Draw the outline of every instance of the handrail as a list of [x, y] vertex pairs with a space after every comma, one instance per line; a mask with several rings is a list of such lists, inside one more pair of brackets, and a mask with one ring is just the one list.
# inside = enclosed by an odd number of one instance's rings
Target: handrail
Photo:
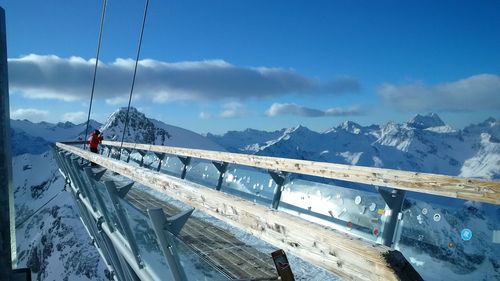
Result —
[[284, 249], [308, 261], [347, 278], [361, 280], [421, 280], [411, 265], [402, 255], [399, 251], [395, 251], [386, 246], [372, 243], [308, 221], [301, 218], [289, 215], [281, 211], [274, 210], [213, 189], [205, 188], [197, 188], [195, 184], [188, 184], [184, 181], [156, 171], [141, 167], [137, 167], [121, 161], [89, 152], [73, 146], [57, 143], [57, 147], [75, 155], [96, 163], [105, 168], [118, 173], [135, 181], [199, 209], [234, 226], [243, 229], [268, 242]]
[[[123, 143], [123, 148], [148, 151], [159, 153], [175, 154], [176, 155], [250, 166], [264, 169], [275, 170], [347, 181], [392, 188], [415, 192], [482, 202], [500, 205], [500, 181], [492, 181], [434, 174], [404, 171], [397, 170], [320, 162], [292, 159], [215, 151], [134, 143]], [[102, 141], [103, 145], [119, 147], [121, 143], [112, 141]]]

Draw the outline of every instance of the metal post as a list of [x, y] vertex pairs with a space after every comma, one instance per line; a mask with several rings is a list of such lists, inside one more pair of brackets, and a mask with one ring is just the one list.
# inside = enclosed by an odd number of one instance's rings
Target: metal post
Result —
[[129, 245], [140, 268], [143, 268], [144, 266], [141, 260], [138, 247], [136, 243], [135, 238], [126, 217], [125, 212], [118, 199], [118, 191], [114, 183], [115, 182], [107, 181], [104, 183], [108, 193], [115, 209], [115, 213], [116, 213], [120, 224], [128, 241]]
[[394, 189], [390, 191], [381, 188], [377, 188], [378, 192], [380, 193], [387, 205], [390, 210], [390, 214], [386, 215], [383, 228], [381, 237], [382, 239], [381, 243], [389, 247], [393, 246], [395, 236], [397, 228], [399, 224], [400, 219], [400, 215], [405, 198], [406, 191], [402, 190]]
[[161, 248], [166, 258], [171, 272], [173, 276], [175, 281], [183, 281], [187, 280], [187, 278], [178, 257], [176, 247], [173, 240], [170, 236], [171, 234], [167, 233], [166, 227], [168, 226], [168, 221], [163, 211], [160, 207], [159, 209], [148, 209], [148, 214], [150, 218], [153, 229], [156, 235]]
[[215, 166], [219, 173], [218, 184], [217, 182], [216, 190], [220, 191], [222, 184], [224, 175], [227, 170], [228, 166], [228, 163], [224, 162], [221, 163], [217, 162], [212, 162], [214, 166]]
[[0, 6], [0, 112], [0, 201], [0, 230], [0, 274], [9, 281], [12, 274], [12, 267], [17, 263], [16, 250], [15, 217], [14, 200], [12, 184], [11, 147], [11, 140], [9, 104], [9, 96], [6, 35], [5, 16], [4, 10]]
[[182, 162], [183, 166], [182, 172], [181, 175], [181, 179], [184, 179], [186, 175], [187, 171], [187, 167], [188, 167], [191, 161], [191, 157], [184, 157], [178, 156], [178, 159]]
[[277, 210], [281, 199], [282, 189], [283, 186], [288, 175], [289, 174], [285, 172], [281, 172], [269, 171], [268, 172], [276, 184], [276, 188], [275, 188], [271, 207]]

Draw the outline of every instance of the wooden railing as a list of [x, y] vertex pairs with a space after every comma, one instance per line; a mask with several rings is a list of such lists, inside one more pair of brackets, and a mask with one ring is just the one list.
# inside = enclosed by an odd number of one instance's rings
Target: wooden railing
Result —
[[[425, 173], [402, 171], [398, 170], [339, 164], [292, 159], [213, 151], [133, 143], [123, 143], [123, 148], [134, 150], [150, 151], [157, 153], [163, 153], [243, 165], [272, 170], [282, 171], [319, 177], [354, 182], [409, 191], [436, 195], [495, 204], [500, 204], [500, 181], [493, 181]], [[120, 147], [120, 142], [104, 141], [101, 144], [113, 147]]]

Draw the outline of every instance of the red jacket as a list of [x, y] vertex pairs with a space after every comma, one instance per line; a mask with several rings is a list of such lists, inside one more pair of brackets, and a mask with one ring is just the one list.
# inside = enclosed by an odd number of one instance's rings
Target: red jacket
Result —
[[97, 149], [98, 145], [103, 139], [103, 137], [98, 135], [97, 135], [94, 131], [89, 138], [88, 143], [90, 148], [94, 148]]

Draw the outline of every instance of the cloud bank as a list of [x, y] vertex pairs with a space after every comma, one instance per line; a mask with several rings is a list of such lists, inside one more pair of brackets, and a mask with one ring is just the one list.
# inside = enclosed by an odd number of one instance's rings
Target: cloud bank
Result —
[[358, 115], [362, 114], [361, 110], [357, 107], [343, 108], [338, 107], [325, 110], [314, 109], [294, 104], [288, 103], [273, 103], [270, 108], [266, 109], [266, 115], [271, 117], [285, 115], [295, 115], [305, 117], [313, 117], [336, 116], [343, 116]]
[[463, 79], [451, 82], [433, 85], [429, 85], [419, 82], [398, 85], [390, 84], [384, 84], [378, 89], [378, 93], [383, 100], [401, 110], [412, 110], [416, 111], [429, 110], [454, 111], [467, 111], [489, 109], [500, 109], [500, 76], [492, 74], [479, 74]]
[[[220, 100], [224, 99], [241, 100], [252, 98], [261, 98], [274, 97], [290, 94], [312, 95], [317, 94], [339, 94], [358, 91], [360, 87], [358, 82], [354, 79], [349, 77], [340, 77], [327, 82], [301, 75], [294, 71], [280, 68], [252, 67], [241, 67], [230, 64], [222, 60], [214, 60], [171, 63], [148, 59], [139, 61], [137, 77], [134, 94], [142, 98], [150, 99], [156, 102], [165, 102], [179, 100], [195, 101], [202, 100]], [[14, 91], [18, 91], [30, 98], [41, 98], [73, 101], [88, 98], [90, 94], [92, 77], [95, 60], [86, 60], [80, 57], [61, 58], [53, 55], [38, 55], [32, 54], [19, 58], [9, 59], [10, 88]], [[106, 100], [109, 104], [120, 103], [128, 98], [133, 71], [134, 61], [130, 59], [117, 59], [113, 62], [106, 64], [100, 62], [97, 76], [95, 97]]]
[[20, 108], [10, 112], [10, 118], [13, 119], [18, 119], [22, 120], [26, 119], [35, 122], [46, 121], [49, 117], [49, 112], [45, 110], [43, 110], [32, 108]]

